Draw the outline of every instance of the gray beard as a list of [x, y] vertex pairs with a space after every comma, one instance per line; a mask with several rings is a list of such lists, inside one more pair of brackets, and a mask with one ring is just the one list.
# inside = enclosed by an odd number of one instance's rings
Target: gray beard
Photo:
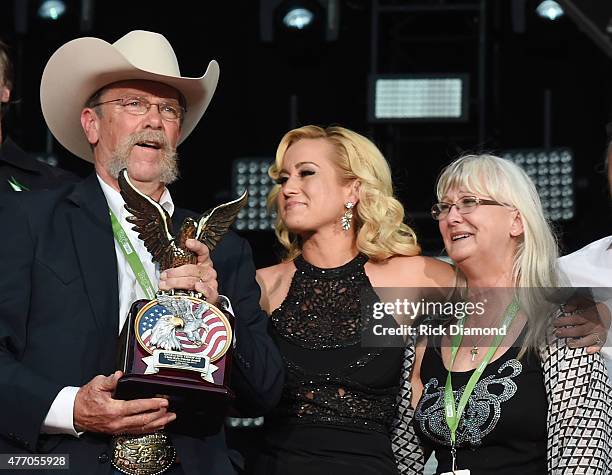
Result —
[[143, 131], [132, 134], [125, 139], [117, 148], [114, 152], [106, 168], [110, 176], [117, 179], [122, 169], [128, 169], [129, 174], [129, 156], [134, 146], [141, 142], [150, 141], [155, 141], [159, 143], [160, 147], [160, 172], [159, 181], [167, 185], [176, 181], [179, 177], [178, 162], [178, 153], [170, 147], [164, 134], [158, 131], [144, 130]]

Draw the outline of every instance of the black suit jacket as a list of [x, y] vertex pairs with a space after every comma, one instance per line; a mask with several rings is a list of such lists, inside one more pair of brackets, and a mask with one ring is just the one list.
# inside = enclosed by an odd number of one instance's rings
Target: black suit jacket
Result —
[[[118, 290], [116, 257], [107, 204], [96, 177], [92, 175], [83, 182], [50, 191], [0, 194], [0, 261], [2, 268], [0, 277], [0, 453], [32, 452], [53, 453], [69, 453], [71, 474], [109, 473], [109, 436], [86, 433], [79, 439], [65, 435], [40, 435], [41, 425], [57, 393], [65, 386], [81, 386], [99, 374], [107, 375], [114, 372], [118, 338]], [[283, 382], [280, 355], [267, 333], [267, 317], [259, 306], [259, 289], [254, 279], [255, 271], [249, 246], [245, 240], [230, 231], [222, 240], [211, 256], [218, 275], [219, 292], [230, 298], [235, 312], [236, 344], [232, 374], [232, 386], [237, 395], [237, 406], [253, 414], [263, 413], [275, 405], [280, 397]], [[211, 437], [194, 438], [176, 435], [172, 438], [185, 473], [234, 474], [222, 431]], [[174, 221], [178, 222], [189, 213], [176, 209]]]
[[53, 167], [39, 161], [21, 149], [17, 144], [7, 137], [0, 146], [0, 191], [12, 191], [8, 181], [13, 179], [30, 190], [35, 190], [50, 189], [65, 184], [74, 183], [80, 180], [76, 175], [61, 169]]

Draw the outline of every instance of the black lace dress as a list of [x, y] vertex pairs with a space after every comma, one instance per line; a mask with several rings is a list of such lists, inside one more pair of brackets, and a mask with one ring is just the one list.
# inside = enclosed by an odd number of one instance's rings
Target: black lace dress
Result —
[[367, 315], [369, 307], [377, 298], [363, 268], [368, 258], [360, 255], [347, 264], [335, 269], [320, 269], [309, 264], [300, 256], [295, 261], [296, 271], [287, 296], [281, 306], [271, 314], [273, 335], [283, 356], [286, 370], [286, 379], [281, 401], [275, 411], [266, 417], [266, 447], [257, 460], [255, 474], [333, 474], [394, 475], [398, 473], [391, 447], [389, 428], [395, 413], [404, 348], [368, 348], [361, 345], [361, 312]]

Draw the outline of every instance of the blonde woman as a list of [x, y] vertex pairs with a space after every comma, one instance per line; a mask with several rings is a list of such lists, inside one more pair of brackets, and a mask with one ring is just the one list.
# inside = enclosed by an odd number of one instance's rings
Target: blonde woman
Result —
[[454, 337], [450, 331], [438, 338], [429, 337], [418, 345], [412, 378], [414, 415], [413, 425], [427, 454], [434, 451], [439, 464], [438, 473], [467, 469], [471, 475], [495, 473], [500, 474], [584, 473], [607, 474], [612, 472], [611, 388], [600, 354], [588, 354], [584, 348], [572, 349], [549, 333], [554, 305], [549, 305], [545, 298], [557, 284], [557, 246], [533, 183], [518, 166], [498, 157], [483, 155], [462, 157], [447, 167], [440, 176], [437, 186], [438, 203], [432, 209], [447, 250], [467, 284], [469, 298], [487, 302], [483, 314], [463, 319], [461, 327], [468, 330], [487, 328], [505, 331], [487, 334], [470, 331]]
[[266, 447], [257, 462], [256, 473], [269, 475], [321, 473], [375, 475], [397, 474], [391, 441], [391, 423], [396, 414], [404, 347], [370, 348], [362, 346], [362, 310], [377, 301], [374, 287], [436, 287], [454, 285], [454, 271], [443, 262], [421, 256], [414, 232], [404, 222], [404, 208], [393, 195], [390, 170], [380, 151], [366, 138], [345, 128], [305, 126], [288, 132], [281, 141], [269, 174], [278, 183], [270, 195], [272, 206], [278, 211], [277, 236], [287, 251], [287, 258], [280, 264], [259, 270], [257, 275], [262, 291], [261, 304], [270, 316], [272, 332], [284, 358], [286, 378], [282, 399], [276, 410], [266, 418]]

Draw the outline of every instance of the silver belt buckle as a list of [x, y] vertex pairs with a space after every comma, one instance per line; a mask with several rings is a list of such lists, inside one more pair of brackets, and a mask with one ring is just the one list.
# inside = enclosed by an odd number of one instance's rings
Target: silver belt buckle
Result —
[[121, 435], [113, 437], [113, 450], [112, 465], [119, 471], [127, 475], [160, 475], [169, 469], [175, 461], [176, 455], [174, 447], [166, 434], [161, 432], [139, 436], [129, 435]]

